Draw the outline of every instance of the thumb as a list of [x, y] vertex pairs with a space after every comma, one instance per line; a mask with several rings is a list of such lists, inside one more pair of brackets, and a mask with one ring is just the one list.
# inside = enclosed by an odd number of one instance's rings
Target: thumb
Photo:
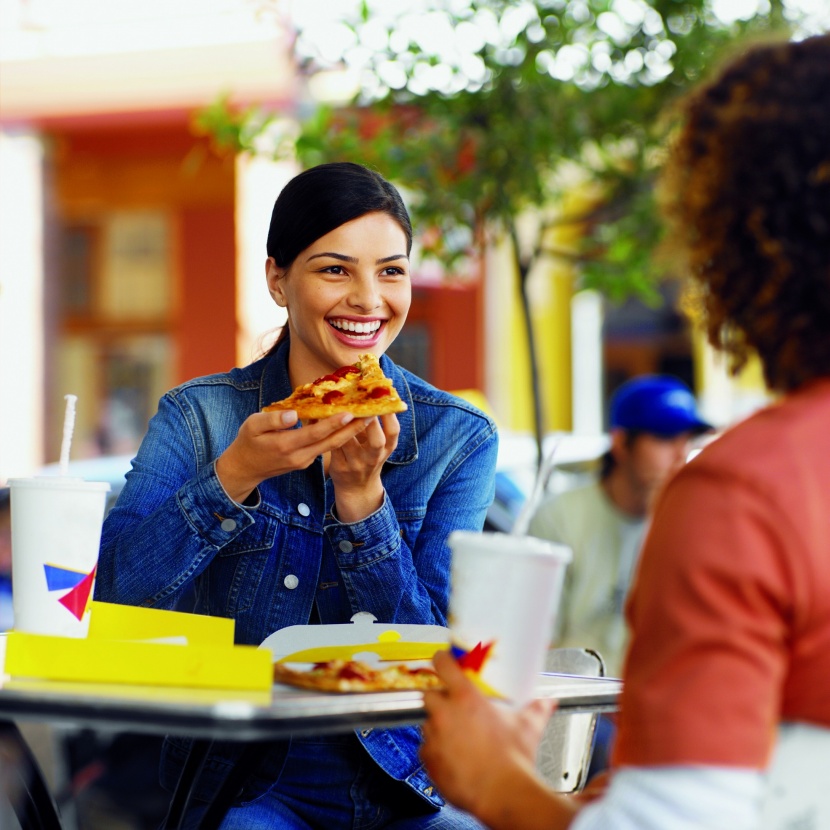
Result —
[[474, 686], [464, 673], [462, 669], [451, 654], [449, 650], [439, 650], [433, 657], [433, 664], [437, 675], [445, 684], [449, 692], [465, 692], [476, 691]]

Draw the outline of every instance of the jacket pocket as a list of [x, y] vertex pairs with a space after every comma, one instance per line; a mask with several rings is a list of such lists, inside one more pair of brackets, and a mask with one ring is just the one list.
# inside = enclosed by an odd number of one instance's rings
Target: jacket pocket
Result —
[[210, 577], [214, 587], [227, 591], [223, 605], [226, 613], [231, 616], [247, 611], [253, 603], [277, 535], [277, 520], [265, 514], [258, 514], [254, 524], [247, 528], [220, 550], [215, 561], [219, 573]]

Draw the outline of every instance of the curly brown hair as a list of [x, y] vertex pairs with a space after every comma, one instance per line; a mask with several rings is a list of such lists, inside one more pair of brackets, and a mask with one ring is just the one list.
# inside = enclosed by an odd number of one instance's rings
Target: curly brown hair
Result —
[[730, 64], [711, 82], [695, 91], [682, 105], [682, 125], [672, 147], [659, 189], [668, 226], [667, 243], [682, 255], [692, 280], [692, 300], [703, 321], [711, 344], [727, 353], [733, 373], [743, 367], [753, 350], [760, 356], [769, 388], [789, 392], [811, 380], [830, 375], [830, 33], [797, 42], [756, 45]]

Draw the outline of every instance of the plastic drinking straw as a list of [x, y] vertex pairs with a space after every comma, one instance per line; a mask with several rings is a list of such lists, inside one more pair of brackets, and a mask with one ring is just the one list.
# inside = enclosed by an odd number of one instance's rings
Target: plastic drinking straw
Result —
[[560, 443], [561, 438], [556, 438], [550, 451], [544, 459], [537, 472], [531, 493], [524, 503], [510, 531], [510, 535], [519, 536], [526, 535], [531, 518], [537, 507], [553, 468], [555, 456]]
[[69, 471], [68, 467], [71, 442], [74, 433], [76, 406], [77, 396], [70, 394], [65, 395], [66, 405], [63, 430], [60, 459], [60, 471], [62, 476], [68, 476]]

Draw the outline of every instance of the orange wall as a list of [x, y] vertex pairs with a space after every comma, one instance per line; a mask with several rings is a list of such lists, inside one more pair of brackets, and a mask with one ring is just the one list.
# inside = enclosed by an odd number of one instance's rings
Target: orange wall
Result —
[[75, 219], [114, 210], [149, 208], [167, 210], [173, 221], [173, 271], [176, 304], [169, 320], [162, 323], [172, 338], [177, 356], [173, 380], [174, 384], [202, 374], [226, 370], [235, 365], [236, 354], [234, 203], [234, 168], [232, 159], [220, 159], [211, 153], [205, 140], [192, 136], [185, 113], [176, 121], [162, 120], [157, 123], [137, 122], [54, 124], [47, 128], [53, 140], [58, 218]]
[[179, 237], [180, 249], [181, 299], [178, 319], [174, 327], [178, 348], [178, 371], [182, 379], [228, 370], [235, 365], [236, 317], [234, 211], [231, 207], [183, 208], [179, 215], [180, 233]]
[[465, 389], [484, 389], [483, 286], [477, 282], [472, 285], [436, 287], [416, 287], [413, 292], [413, 299], [408, 320], [425, 324], [429, 328], [431, 344], [432, 373], [431, 382], [439, 388], [451, 391]]
[[[176, 281], [176, 307], [166, 326], [176, 345], [175, 383], [203, 374], [227, 370], [236, 363], [234, 208], [234, 168], [231, 158], [221, 159], [212, 154], [206, 142], [191, 135], [184, 113], [177, 120], [142, 121], [58, 124], [47, 127], [54, 140], [58, 213], [71, 218], [103, 210], [147, 207], [168, 209], [174, 221], [174, 270]], [[484, 387], [483, 288], [476, 283], [454, 286], [416, 286], [409, 319], [424, 324], [430, 332], [431, 379], [438, 387], [449, 390]]]

